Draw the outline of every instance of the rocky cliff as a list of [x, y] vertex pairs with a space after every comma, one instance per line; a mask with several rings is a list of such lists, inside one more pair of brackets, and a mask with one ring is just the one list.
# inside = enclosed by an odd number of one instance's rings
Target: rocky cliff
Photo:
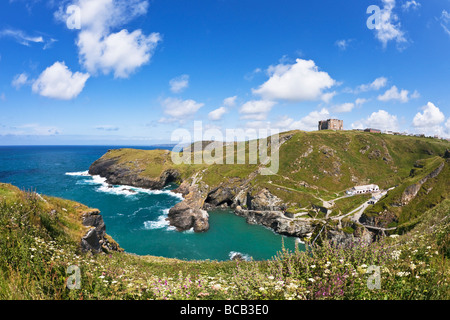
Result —
[[[176, 182], [180, 185], [174, 192], [182, 193], [184, 199], [170, 209], [168, 217], [169, 223], [180, 231], [192, 229], [196, 232], [203, 232], [209, 229], [208, 215], [207, 211], [218, 208], [232, 209], [238, 215], [245, 217], [247, 222], [266, 226], [281, 234], [303, 238], [309, 237], [326, 221], [340, 221], [330, 215], [341, 215], [340, 207], [335, 207], [334, 203], [325, 201], [322, 197], [334, 198], [341, 197], [344, 190], [359, 184], [374, 183], [385, 189], [406, 180], [409, 169], [418, 160], [444, 156], [449, 144], [438, 140], [368, 134], [357, 132], [320, 132], [311, 133], [293, 132], [281, 134], [279, 143], [269, 147], [279, 151], [279, 169], [276, 174], [268, 176], [261, 175], [261, 170], [267, 163], [240, 165], [219, 164], [215, 165], [177, 165], [171, 163], [171, 151], [112, 150], [91, 165], [88, 173], [105, 177], [108, 183], [133, 186], [152, 189], [161, 189], [170, 182]], [[327, 236], [341, 243], [348, 243], [350, 238], [355, 237], [368, 241], [373, 237], [373, 233], [359, 226], [353, 234], [343, 232], [340, 223], [329, 223]], [[361, 216], [369, 224], [385, 226], [399, 218], [389, 210], [375, 217]], [[425, 182], [441, 172], [437, 170], [425, 179], [406, 189], [399, 201], [406, 203], [412, 200]], [[316, 209], [326, 207], [323, 211]]]
[[83, 214], [82, 219], [82, 224], [86, 227], [90, 227], [86, 233], [82, 238], [80, 242], [81, 250], [85, 252], [90, 251], [94, 253], [106, 252], [111, 251], [122, 251], [122, 250], [117, 243], [107, 236], [105, 224], [103, 218], [98, 210], [93, 210], [87, 212]]

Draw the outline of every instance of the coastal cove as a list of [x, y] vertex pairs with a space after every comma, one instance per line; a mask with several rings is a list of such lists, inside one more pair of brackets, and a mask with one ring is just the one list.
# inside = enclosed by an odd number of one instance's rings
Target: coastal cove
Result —
[[[195, 233], [190, 230], [178, 233], [165, 219], [169, 209], [181, 200], [180, 196], [171, 192], [175, 185], [169, 186], [163, 190], [152, 191], [138, 188], [119, 186], [108, 186], [102, 178], [88, 175], [87, 170], [91, 164], [109, 150], [117, 147], [105, 146], [20, 146], [18, 147], [0, 147], [0, 181], [13, 184], [24, 190], [32, 190], [42, 194], [70, 199], [100, 210], [105, 222], [108, 234], [114, 238], [126, 252], [142, 255], [151, 255], [190, 260], [228, 260], [237, 253], [247, 260], [251, 257], [256, 260], [269, 259], [282, 249], [282, 241], [286, 249], [293, 250], [295, 246], [295, 238], [282, 236], [262, 226], [246, 224], [245, 218], [237, 216], [230, 210], [214, 210], [209, 212], [210, 228], [206, 233]], [[157, 149], [154, 147], [138, 147], [142, 149]]]

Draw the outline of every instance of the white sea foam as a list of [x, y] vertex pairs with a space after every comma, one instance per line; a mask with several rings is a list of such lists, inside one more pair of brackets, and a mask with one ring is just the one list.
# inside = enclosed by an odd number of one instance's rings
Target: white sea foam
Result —
[[66, 175], [84, 177], [88, 178], [77, 182], [77, 184], [82, 184], [101, 185], [95, 191], [109, 193], [117, 195], [130, 196], [134, 196], [139, 193], [147, 194], [151, 195], [166, 194], [173, 197], [183, 200], [182, 194], [175, 193], [169, 190], [152, 190], [130, 186], [124, 185], [111, 185], [106, 182], [107, 179], [102, 177], [98, 175], [91, 175], [86, 171], [82, 171], [78, 172], [69, 172], [65, 173]]
[[158, 217], [156, 221], [145, 221], [144, 224], [144, 228], [148, 230], [153, 229], [166, 229], [170, 231], [172, 231], [176, 229], [175, 227], [171, 226], [170, 227], [169, 221], [165, 220], [168, 216], [169, 209], [163, 209], [163, 214]]
[[234, 260], [233, 259], [236, 255], [240, 255], [245, 261], [249, 261], [251, 260], [251, 256], [247, 254], [241, 253], [242, 252], [231, 251], [229, 254], [230, 260]]
[[84, 171], [76, 172], [66, 172], [65, 175], [74, 176], [90, 176], [88, 172], [88, 170]]

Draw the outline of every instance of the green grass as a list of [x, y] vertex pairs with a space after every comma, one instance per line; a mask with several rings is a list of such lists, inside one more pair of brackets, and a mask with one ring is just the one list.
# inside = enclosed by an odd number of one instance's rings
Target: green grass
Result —
[[[0, 183], [0, 299], [67, 299], [71, 300], [126, 299], [175, 299], [179, 300], [214, 299], [256, 300], [263, 299], [428, 299], [449, 299], [450, 219], [450, 201], [446, 200], [425, 213], [413, 230], [398, 238], [389, 237], [369, 246], [337, 247], [326, 242], [321, 246], [308, 246], [305, 252], [282, 250], [271, 260], [246, 262], [188, 261], [148, 256], [140, 256], [119, 252], [112, 252], [93, 255], [79, 252], [80, 221], [79, 213], [90, 208], [74, 202], [44, 196], [45, 202], [33, 193], [20, 191], [8, 185]], [[81, 273], [81, 289], [70, 290], [66, 287], [67, 269], [71, 265], [79, 266]], [[372, 290], [367, 287], [368, 276], [366, 271], [369, 265], [379, 265], [382, 279], [380, 289]], [[49, 210], [57, 211], [51, 215]]]

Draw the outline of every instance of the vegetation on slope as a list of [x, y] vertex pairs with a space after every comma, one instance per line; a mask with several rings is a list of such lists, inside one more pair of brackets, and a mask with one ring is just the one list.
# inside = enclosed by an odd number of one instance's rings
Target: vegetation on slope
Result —
[[[184, 261], [116, 252], [96, 254], [80, 252], [79, 243], [82, 226], [79, 217], [86, 207], [77, 203], [60, 199], [39, 196], [31, 192], [23, 192], [9, 185], [0, 184], [0, 299], [449, 299], [450, 214], [450, 200], [446, 200], [424, 214], [420, 223], [410, 232], [402, 236], [387, 238], [378, 243], [366, 246], [357, 243], [347, 248], [333, 246], [325, 242], [322, 247], [310, 246], [306, 252], [289, 252], [285, 250], [269, 261], [231, 261], [227, 262], [207, 261]], [[70, 290], [66, 288], [67, 268], [71, 265], [77, 265], [81, 270], [81, 288]], [[369, 289], [367, 285], [370, 274], [366, 273], [370, 265], [380, 266], [381, 276], [381, 289]]]

